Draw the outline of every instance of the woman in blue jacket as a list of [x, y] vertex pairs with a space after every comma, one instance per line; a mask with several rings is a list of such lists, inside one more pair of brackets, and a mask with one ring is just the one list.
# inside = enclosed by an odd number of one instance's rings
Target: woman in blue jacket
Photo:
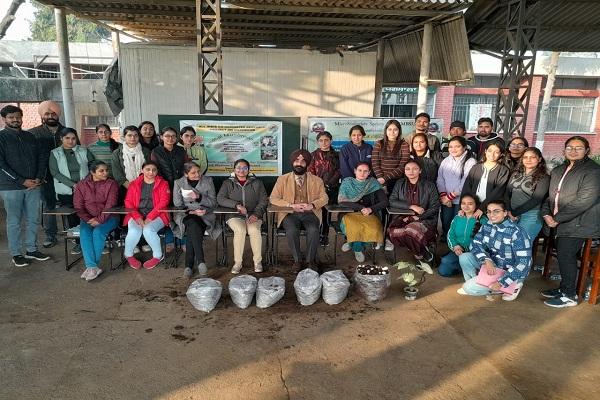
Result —
[[364, 128], [358, 124], [350, 128], [349, 135], [351, 141], [343, 146], [340, 151], [340, 158], [341, 178], [354, 177], [354, 170], [360, 162], [365, 162], [371, 165], [371, 158], [373, 147], [364, 141], [366, 134]]

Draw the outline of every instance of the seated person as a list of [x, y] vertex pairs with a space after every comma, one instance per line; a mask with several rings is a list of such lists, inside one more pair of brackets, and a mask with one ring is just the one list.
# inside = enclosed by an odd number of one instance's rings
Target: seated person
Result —
[[159, 176], [157, 164], [152, 161], [147, 161], [142, 166], [142, 175], [130, 182], [125, 199], [125, 208], [134, 210], [125, 216], [124, 223], [128, 228], [125, 243], [124, 255], [131, 267], [137, 270], [141, 268], [141, 262], [134, 257], [134, 249], [143, 235], [146, 241], [152, 250], [152, 258], [142, 265], [147, 269], [152, 269], [162, 261], [163, 257], [160, 240], [158, 233], [161, 229], [169, 224], [169, 217], [167, 213], [158, 211], [169, 206], [171, 197], [168, 182]]
[[278, 177], [270, 197], [270, 203], [276, 206], [292, 208], [292, 212], [277, 212], [277, 226], [282, 226], [285, 230], [288, 244], [293, 256], [295, 272], [303, 268], [300, 258], [300, 229], [304, 228], [306, 232], [307, 247], [306, 256], [307, 267], [317, 270], [316, 255], [319, 242], [320, 230], [321, 208], [327, 204], [328, 200], [323, 180], [307, 171], [308, 166], [311, 160], [311, 156], [309, 152], [303, 149], [299, 149], [292, 152], [290, 156], [293, 172]]
[[81, 277], [87, 281], [93, 280], [103, 272], [99, 267], [107, 235], [117, 227], [118, 219], [115, 215], [103, 214], [103, 212], [117, 205], [119, 191], [117, 182], [109, 176], [108, 166], [105, 162], [96, 160], [90, 164], [90, 174], [75, 186], [73, 201], [77, 215], [80, 219], [80, 243], [86, 268]]
[[397, 246], [407, 247], [418, 262], [417, 267], [432, 275], [433, 272], [430, 263], [435, 257], [428, 245], [436, 240], [437, 223], [440, 204], [438, 192], [435, 183], [421, 178], [421, 168], [415, 160], [409, 160], [405, 166], [405, 177], [398, 180], [390, 197], [390, 207], [395, 208], [414, 210], [415, 215], [398, 217], [390, 224], [387, 231], [391, 242]]
[[342, 245], [342, 251], [354, 250], [356, 261], [363, 263], [365, 259], [363, 251], [364, 243], [376, 243], [381, 246], [384, 240], [383, 227], [377, 212], [386, 208], [388, 204], [388, 200], [382, 185], [375, 178], [370, 176], [371, 168], [367, 162], [360, 162], [355, 169], [355, 178], [348, 177], [343, 180], [339, 190], [338, 201], [339, 205], [350, 208], [358, 212], [344, 214], [340, 225], [342, 231], [346, 236], [347, 242]]
[[[502, 288], [508, 288], [512, 284], [516, 284], [514, 292], [503, 294], [503, 300], [510, 301], [516, 299], [528, 274], [532, 260], [532, 250], [531, 242], [526, 232], [508, 218], [508, 212], [503, 200], [489, 200], [486, 213], [489, 220], [474, 237], [471, 246], [471, 251], [460, 256], [460, 263], [466, 283], [458, 290], [458, 294], [477, 296], [499, 293]], [[494, 275], [497, 267], [503, 269], [504, 273], [497, 281], [486, 287], [477, 283], [477, 277], [479, 268], [484, 268], [489, 275]]]
[[241, 271], [246, 237], [247, 233], [249, 237], [253, 255], [254, 272], [263, 272], [262, 261], [262, 242], [261, 227], [268, 204], [268, 197], [263, 182], [250, 173], [250, 166], [248, 160], [240, 159], [234, 162], [234, 172], [222, 185], [217, 196], [217, 201], [220, 206], [236, 209], [240, 214], [227, 214], [227, 223], [234, 233], [233, 245], [234, 255], [234, 264], [230, 273], [237, 274]]
[[183, 167], [184, 176], [174, 182], [173, 202], [176, 207], [186, 207], [187, 211], [183, 213], [175, 213], [174, 219], [176, 224], [175, 235], [180, 238], [187, 236], [184, 277], [190, 278], [193, 274], [193, 267], [197, 265], [199, 275], [203, 276], [207, 274], [207, 268], [203, 248], [203, 243], [205, 231], [214, 240], [220, 235], [221, 231], [220, 225], [216, 223], [216, 217], [213, 211], [217, 207], [216, 193], [212, 178], [202, 175], [200, 167], [195, 162], [186, 162]]
[[447, 236], [447, 241], [450, 252], [442, 257], [438, 270], [440, 276], [449, 277], [461, 271], [459, 259], [462, 255], [469, 251], [471, 242], [474, 235], [479, 231], [481, 224], [488, 220], [484, 217], [479, 220], [473, 216], [479, 204], [475, 195], [465, 193], [460, 199], [461, 214], [455, 216], [451, 223]]

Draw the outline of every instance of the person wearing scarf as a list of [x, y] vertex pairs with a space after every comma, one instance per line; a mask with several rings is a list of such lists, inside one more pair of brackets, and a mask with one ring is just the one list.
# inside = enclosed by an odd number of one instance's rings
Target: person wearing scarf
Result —
[[421, 168], [415, 160], [410, 160], [405, 166], [405, 177], [398, 180], [390, 197], [390, 204], [391, 208], [408, 209], [415, 213], [411, 216], [402, 216], [394, 220], [387, 229], [390, 241], [396, 246], [406, 247], [413, 254], [418, 263], [417, 267], [431, 274], [433, 273], [429, 262], [433, 261], [434, 255], [428, 245], [436, 240], [437, 221], [440, 206], [439, 195], [435, 183], [420, 178]]
[[385, 209], [388, 204], [388, 200], [381, 184], [375, 178], [371, 177], [371, 166], [365, 162], [360, 162], [354, 170], [355, 177], [348, 177], [343, 180], [339, 190], [338, 201], [339, 205], [350, 208], [356, 212], [344, 214], [340, 226], [342, 231], [346, 236], [347, 241], [342, 246], [342, 251], [346, 252], [352, 249], [358, 262], [364, 262], [365, 256], [363, 251], [366, 243], [374, 243], [381, 245], [384, 239], [382, 222], [377, 215], [378, 211]]
[[123, 144], [112, 153], [112, 172], [115, 179], [121, 188], [121, 198], [124, 198], [125, 192], [131, 182], [137, 178], [140, 174], [144, 163], [150, 160], [150, 152], [140, 144], [140, 134], [139, 129], [135, 126], [131, 125], [125, 127], [123, 131]]

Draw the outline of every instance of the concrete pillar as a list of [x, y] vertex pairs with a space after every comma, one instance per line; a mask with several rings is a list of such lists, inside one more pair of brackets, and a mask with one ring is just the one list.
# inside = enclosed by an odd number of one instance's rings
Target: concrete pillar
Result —
[[118, 31], [111, 31], [111, 40], [113, 53], [113, 57], [118, 57], [120, 53], [120, 35]]
[[380, 39], [378, 42], [376, 58], [376, 69], [375, 80], [373, 113], [373, 117], [379, 117], [380, 115], [382, 100], [383, 77], [384, 69], [385, 43], [385, 39]]
[[417, 104], [417, 113], [426, 112], [427, 108], [427, 91], [430, 68], [432, 41], [432, 27], [431, 23], [424, 24], [423, 39], [421, 57], [421, 64], [419, 82]]
[[539, 150], [543, 151], [545, 137], [545, 133], [548, 123], [548, 114], [552, 91], [553, 90], [560, 52], [552, 52], [549, 65], [546, 85], [544, 90], [544, 94], [539, 119], [538, 130], [535, 145]]
[[66, 13], [64, 8], [60, 7], [55, 7], [55, 18], [59, 56], [60, 73], [64, 115], [64, 125], [70, 127], [76, 128], [75, 111], [73, 89], [68, 41], [68, 34], [66, 20]]

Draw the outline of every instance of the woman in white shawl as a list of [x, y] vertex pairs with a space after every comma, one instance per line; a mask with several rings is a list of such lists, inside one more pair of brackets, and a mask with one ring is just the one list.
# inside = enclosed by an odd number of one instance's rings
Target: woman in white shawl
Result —
[[150, 160], [150, 152], [140, 144], [140, 134], [139, 129], [134, 125], [124, 127], [123, 134], [123, 144], [112, 153], [112, 170], [114, 178], [118, 182], [123, 196], [130, 182], [137, 178], [141, 172], [142, 166], [146, 161]]

